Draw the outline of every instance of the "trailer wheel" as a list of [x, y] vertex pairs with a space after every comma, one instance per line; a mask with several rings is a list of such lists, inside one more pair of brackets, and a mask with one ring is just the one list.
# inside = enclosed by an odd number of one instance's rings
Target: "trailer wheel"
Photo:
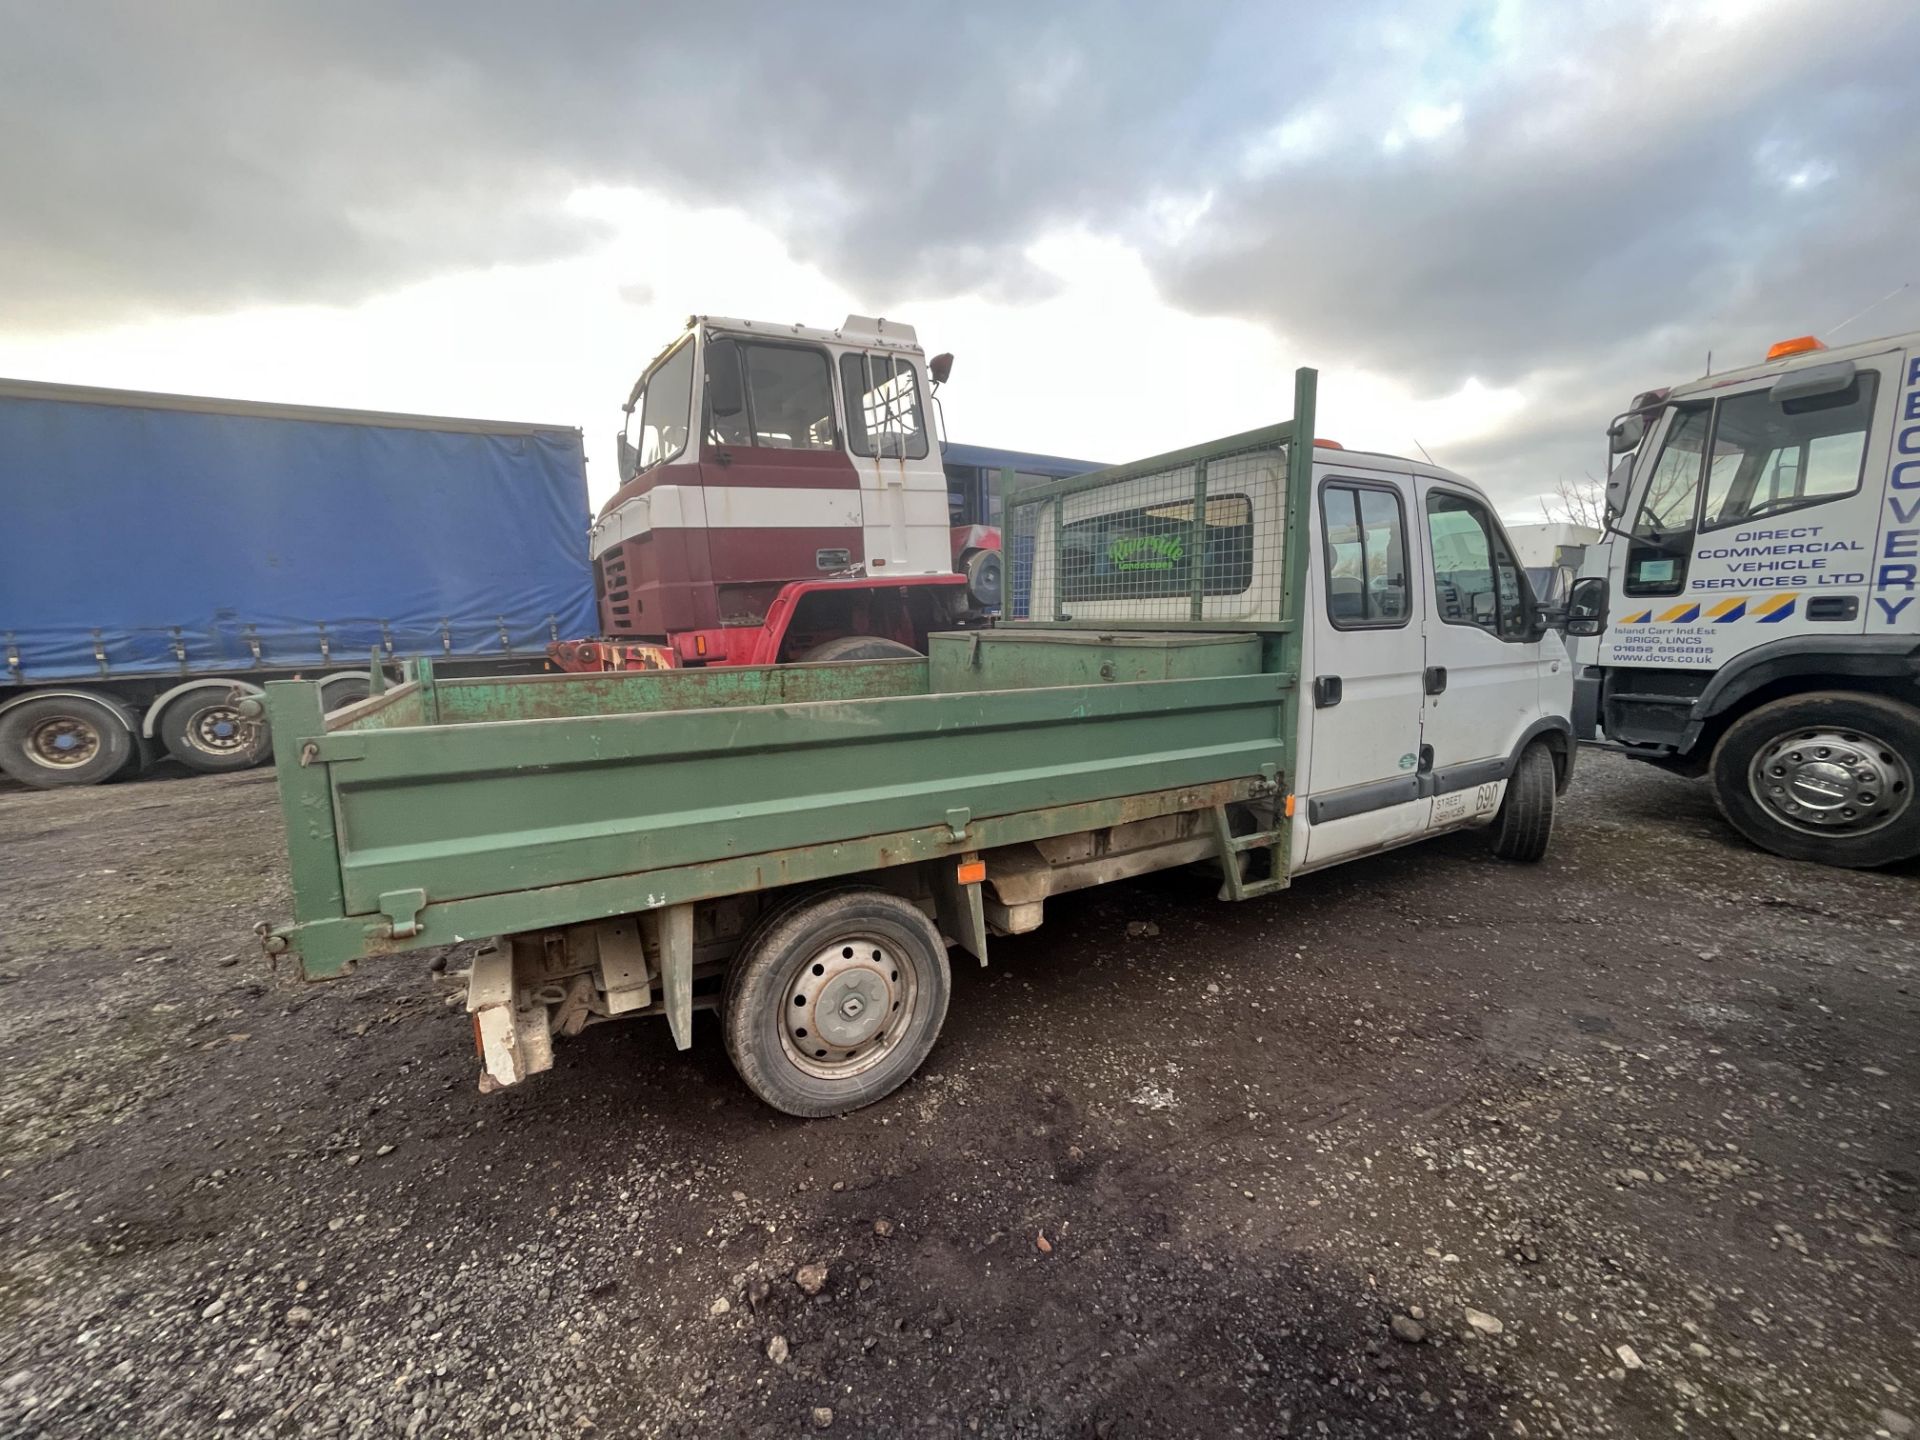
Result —
[[1822, 692], [1784, 698], [1761, 706], [1731, 725], [1715, 748], [1711, 769], [1716, 798], [1729, 823], [1752, 843], [1783, 857], [1851, 868], [1874, 868], [1920, 855], [1920, 805], [1915, 802], [1915, 772], [1920, 769], [1920, 709], [1875, 694]]
[[1556, 770], [1546, 745], [1536, 741], [1522, 753], [1490, 830], [1493, 853], [1500, 859], [1523, 863], [1536, 863], [1545, 858], [1552, 833], [1556, 799]]
[[328, 677], [318, 682], [323, 713], [330, 713], [369, 698], [371, 694], [371, 680], [364, 672], [343, 672]]
[[26, 700], [0, 714], [0, 770], [34, 788], [92, 785], [113, 778], [129, 765], [138, 748], [125, 720], [108, 705], [85, 696], [63, 695]]
[[165, 706], [154, 728], [170, 756], [189, 768], [204, 773], [225, 773], [248, 769], [271, 757], [271, 737], [265, 722], [246, 719], [238, 710], [238, 697], [233, 692], [220, 688], [205, 688], [188, 692]]
[[878, 890], [835, 890], [808, 896], [770, 913], [728, 968], [722, 1002], [722, 1019], [728, 1056], [748, 1087], [770, 1106], [797, 1117], [839, 1115], [875, 1102], [903, 1084], [921, 1066], [944, 1022], [951, 987], [946, 948], [934, 924], [912, 902]]
[[862, 635], [849, 635], [827, 641], [805, 652], [800, 658], [803, 662], [854, 661], [906, 658], [922, 658], [921, 652], [899, 642], [882, 637]]

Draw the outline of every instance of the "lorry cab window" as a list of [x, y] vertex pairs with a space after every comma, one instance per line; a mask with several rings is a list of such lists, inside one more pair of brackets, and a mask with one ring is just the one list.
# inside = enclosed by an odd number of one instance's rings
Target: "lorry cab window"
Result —
[[[838, 448], [829, 362], [825, 353], [810, 346], [746, 342], [722, 337], [709, 344], [706, 442], [716, 445], [795, 450], [832, 450]], [[720, 390], [734, 390], [744, 402], [739, 410], [727, 414], [714, 404], [713, 396]], [[713, 374], [718, 366], [737, 366], [743, 382], [716, 387]]]
[[1701, 529], [1713, 529], [1853, 494], [1859, 489], [1878, 376], [1869, 371], [1856, 375], [1851, 384], [1836, 392], [1776, 402], [1767, 390], [1750, 391], [1720, 400], [1715, 423], [1713, 460], [1709, 469]]
[[636, 416], [639, 428], [638, 467], [640, 472], [678, 456], [685, 449], [690, 429], [694, 347], [688, 340], [657, 366], [647, 380], [643, 394], [630, 416], [630, 425]]
[[1623, 588], [1628, 595], [1676, 595], [1684, 588], [1698, 494], [1712, 423], [1711, 406], [1700, 404], [1677, 408], [1669, 420], [1664, 443], [1653, 466], [1633, 525]]
[[911, 359], [899, 354], [851, 353], [841, 356], [842, 383], [846, 398], [850, 447], [856, 455], [920, 459], [928, 454], [929, 444], [924, 424], [916, 371]]

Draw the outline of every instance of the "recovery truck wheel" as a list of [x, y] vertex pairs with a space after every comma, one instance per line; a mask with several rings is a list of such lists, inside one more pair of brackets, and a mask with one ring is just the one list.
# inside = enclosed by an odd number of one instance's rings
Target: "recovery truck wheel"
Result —
[[115, 777], [127, 767], [139, 748], [126, 720], [106, 703], [81, 695], [61, 695], [29, 699], [0, 714], [0, 771], [34, 788], [92, 785]]
[[844, 889], [809, 894], [770, 913], [732, 961], [726, 975], [721, 1010], [726, 1049], [737, 1072], [759, 1099], [788, 1114], [810, 1118], [842, 1114], [875, 1102], [902, 1085], [922, 1064], [943, 1024], [951, 989], [945, 943], [931, 920], [907, 899], [878, 890]]
[[191, 769], [204, 773], [227, 773], [251, 768], [272, 757], [271, 737], [264, 721], [249, 720], [240, 714], [237, 695], [223, 688], [204, 688], [188, 692], [165, 706], [154, 728], [170, 756]]
[[840, 637], [823, 643], [804, 653], [800, 658], [804, 662], [872, 660], [902, 658], [921, 658], [921, 652], [894, 640], [875, 636], [852, 635]]
[[1502, 860], [1535, 864], [1545, 858], [1551, 837], [1555, 811], [1557, 777], [1552, 757], [1545, 743], [1534, 742], [1522, 754], [1490, 830], [1493, 853]]
[[1834, 691], [1792, 696], [1763, 705], [1734, 723], [1721, 738], [1713, 754], [1711, 773], [1718, 805], [1732, 826], [1757, 846], [1788, 858], [1852, 868], [1874, 868], [1920, 855], [1920, 808], [1914, 797], [1915, 771], [1920, 768], [1920, 709], [1878, 695]]

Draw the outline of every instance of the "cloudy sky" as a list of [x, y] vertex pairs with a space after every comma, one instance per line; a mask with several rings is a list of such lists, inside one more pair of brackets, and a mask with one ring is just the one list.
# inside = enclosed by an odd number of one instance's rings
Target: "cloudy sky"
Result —
[[771, 3], [110, 3], [0, 0], [0, 375], [573, 424], [587, 431], [595, 496], [612, 489], [611, 435], [631, 379], [692, 311], [833, 325], [848, 311], [885, 314], [959, 356], [944, 406], [953, 438], [1119, 461], [1283, 416], [1295, 364], [1321, 368], [1323, 435], [1434, 458], [1481, 479], [1511, 516], [1530, 517], [1534, 495], [1601, 466], [1603, 425], [1636, 389], [1758, 359], [1770, 339], [1812, 331], [1854, 339], [1920, 326], [1920, 7], [1910, 0], [1418, 1], [1409, 4]]

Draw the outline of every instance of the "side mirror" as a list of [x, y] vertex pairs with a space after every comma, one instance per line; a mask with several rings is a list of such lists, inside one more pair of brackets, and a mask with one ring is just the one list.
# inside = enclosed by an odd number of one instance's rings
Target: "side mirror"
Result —
[[951, 352], [944, 352], [931, 358], [928, 364], [929, 373], [933, 383], [937, 385], [946, 383], [951, 373], [954, 357]]
[[633, 478], [637, 470], [638, 452], [628, 439], [626, 434], [623, 430], [617, 434], [618, 458], [618, 479], [622, 484]]
[[1644, 438], [1648, 428], [1648, 419], [1645, 413], [1629, 413], [1617, 418], [1609, 428], [1608, 435], [1610, 454], [1621, 455], [1635, 450]]
[[1566, 614], [1566, 634], [1576, 637], [1595, 637], [1604, 632], [1610, 600], [1608, 581], [1603, 577], [1587, 577], [1575, 581], [1571, 589]]
[[706, 404], [709, 414], [718, 417], [729, 417], [741, 414], [745, 408], [744, 386], [741, 371], [739, 348], [733, 340], [723, 337], [709, 341], [706, 353]]

